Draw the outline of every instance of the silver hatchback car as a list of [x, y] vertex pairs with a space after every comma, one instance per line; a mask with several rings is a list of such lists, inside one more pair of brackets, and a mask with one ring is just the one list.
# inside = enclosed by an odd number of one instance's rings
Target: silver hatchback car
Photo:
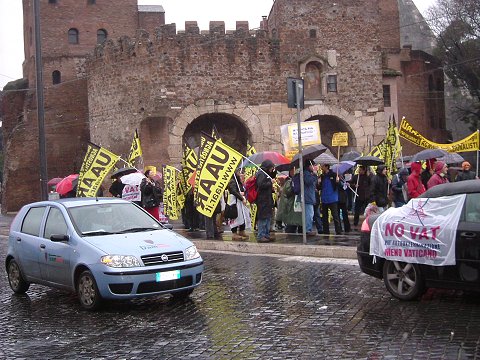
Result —
[[10, 230], [7, 255], [5, 262], [10, 286], [15, 293], [26, 293], [31, 282], [77, 292], [81, 306], [93, 311], [101, 306], [102, 299], [128, 299], [158, 294], [171, 293], [175, 299], [186, 298], [192, 293], [193, 289], [201, 283], [204, 268], [203, 261], [194, 244], [187, 239], [172, 231], [165, 228], [156, 220], [135, 204], [116, 198], [74, 198], [32, 203], [23, 207], [13, 221]]

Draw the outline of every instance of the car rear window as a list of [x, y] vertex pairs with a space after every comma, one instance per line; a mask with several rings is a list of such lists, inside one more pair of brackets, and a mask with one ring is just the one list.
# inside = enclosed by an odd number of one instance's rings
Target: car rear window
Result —
[[39, 236], [41, 223], [42, 221], [45, 210], [45, 207], [32, 207], [27, 213], [23, 221], [21, 231], [23, 233], [35, 236]]
[[465, 211], [465, 221], [469, 222], [473, 222], [480, 223], [480, 193], [473, 193], [471, 194], [467, 194], [466, 200]]

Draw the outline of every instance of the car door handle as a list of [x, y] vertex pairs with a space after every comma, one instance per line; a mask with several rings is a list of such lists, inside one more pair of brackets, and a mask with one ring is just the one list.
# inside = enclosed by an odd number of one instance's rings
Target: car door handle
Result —
[[46, 247], [46, 245], [45, 244], [41, 244], [40, 247], [41, 249], [45, 249]]
[[19, 237], [17, 237], [16, 240], [17, 242], [21, 242], [21, 238]]
[[471, 239], [476, 237], [476, 233], [474, 232], [461, 232], [460, 236], [462, 237]]

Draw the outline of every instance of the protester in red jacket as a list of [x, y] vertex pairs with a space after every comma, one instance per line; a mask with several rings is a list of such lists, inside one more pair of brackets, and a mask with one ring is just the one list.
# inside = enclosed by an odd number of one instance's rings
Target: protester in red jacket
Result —
[[409, 199], [416, 198], [426, 191], [420, 176], [422, 169], [421, 163], [417, 162], [411, 163], [411, 173], [408, 177], [407, 181], [408, 195]]
[[435, 164], [434, 168], [435, 172], [429, 180], [428, 183], [428, 189], [429, 189], [437, 185], [449, 182], [447, 177], [448, 171], [448, 167], [445, 163], [441, 161], [437, 161]]

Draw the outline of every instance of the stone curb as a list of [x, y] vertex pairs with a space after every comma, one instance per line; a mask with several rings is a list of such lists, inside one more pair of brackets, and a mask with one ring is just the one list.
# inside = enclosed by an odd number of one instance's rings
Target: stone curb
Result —
[[211, 240], [190, 240], [196, 245], [199, 250], [207, 250], [224, 251], [244, 253], [261, 254], [271, 254], [297, 256], [302, 256], [330, 258], [357, 259], [356, 251], [356, 247], [332, 246], [293, 244], [271, 243], [262, 244], [247, 242], [219, 241]]

